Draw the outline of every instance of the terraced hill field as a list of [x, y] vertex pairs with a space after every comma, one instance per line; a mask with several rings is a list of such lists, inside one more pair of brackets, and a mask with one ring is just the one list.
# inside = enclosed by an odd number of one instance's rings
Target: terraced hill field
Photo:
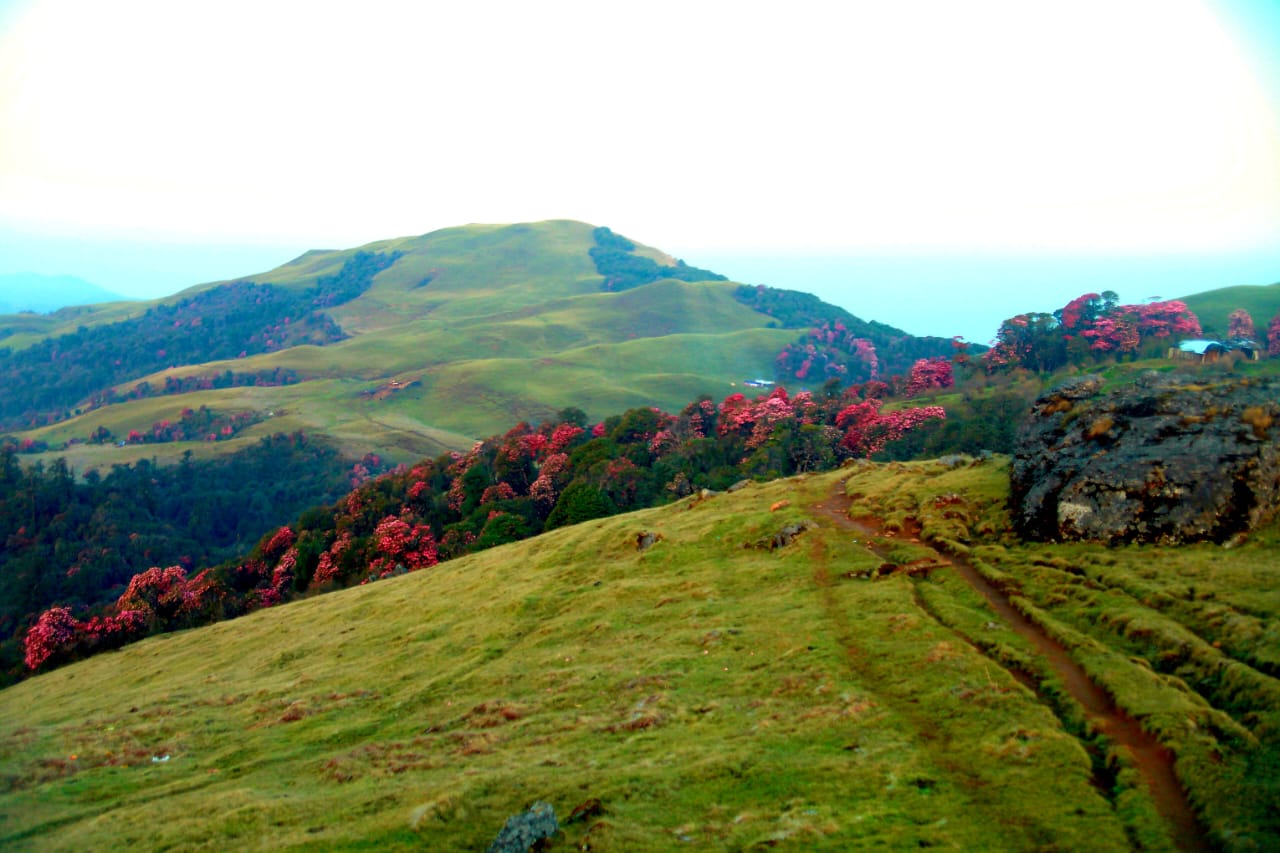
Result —
[[1006, 536], [1007, 462], [994, 459], [875, 464], [769, 483], [570, 527], [403, 576], [290, 604], [211, 627], [147, 640], [37, 677], [0, 692], [0, 846], [15, 850], [158, 849], [482, 849], [510, 816], [540, 799], [553, 805], [563, 825], [551, 849], [642, 850], [943, 848], [996, 850], [1267, 849], [1280, 837], [1280, 700], [1275, 583], [1280, 528], [1269, 526], [1233, 549], [1022, 545]]

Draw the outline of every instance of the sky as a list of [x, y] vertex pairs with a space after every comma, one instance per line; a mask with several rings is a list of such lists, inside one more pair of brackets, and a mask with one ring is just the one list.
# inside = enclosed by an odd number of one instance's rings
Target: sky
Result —
[[1129, 302], [1231, 285], [1280, 282], [1280, 8], [1276, 0], [1000, 0], [872, 2], [474, 2], [176, 2], [165, 0], [0, 0], [0, 272], [70, 273], [130, 296], [157, 296], [192, 284], [264, 271], [311, 248], [341, 248], [468, 223], [572, 218], [599, 224], [735, 279], [811, 291], [859, 315], [917, 332], [989, 340], [1002, 318], [1027, 310], [1051, 310], [1087, 290], [1113, 289]]

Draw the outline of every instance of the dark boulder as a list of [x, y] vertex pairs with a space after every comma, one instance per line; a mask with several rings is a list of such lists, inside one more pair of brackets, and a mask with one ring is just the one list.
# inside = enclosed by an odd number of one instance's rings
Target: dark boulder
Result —
[[1075, 380], [1040, 396], [1019, 432], [1011, 470], [1011, 513], [1017, 533], [1029, 539], [1176, 543], [1205, 540], [1222, 542], [1255, 526], [1277, 509], [1280, 491], [1280, 383], [1274, 380], [1163, 376], [1151, 373], [1130, 385], [1103, 392], [1098, 376]]
[[487, 849], [487, 853], [526, 853], [539, 843], [554, 836], [559, 830], [558, 822], [552, 805], [544, 801], [536, 801], [528, 811], [509, 817], [501, 831]]

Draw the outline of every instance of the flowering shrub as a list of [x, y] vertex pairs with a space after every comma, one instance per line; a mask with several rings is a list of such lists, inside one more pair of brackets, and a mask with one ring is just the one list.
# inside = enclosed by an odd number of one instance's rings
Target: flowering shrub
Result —
[[344, 553], [351, 547], [352, 539], [351, 531], [343, 531], [326, 551], [320, 555], [317, 567], [311, 583], [315, 587], [336, 580], [339, 575], [341, 566], [340, 562]]
[[779, 376], [795, 378], [804, 381], [821, 381], [832, 376], [855, 380], [877, 377], [879, 370], [879, 360], [874, 343], [868, 339], [856, 335], [841, 322], [826, 322], [811, 329], [800, 342], [785, 346], [774, 359]]
[[482, 494], [480, 504], [483, 505], [503, 500], [509, 500], [518, 497], [515, 491], [507, 482], [500, 482], [492, 486], [487, 487]]
[[281, 557], [273, 571], [270, 587], [282, 594], [285, 589], [292, 584], [298, 555], [297, 547], [290, 547]]
[[819, 408], [809, 392], [802, 392], [791, 398], [784, 387], [780, 387], [751, 401], [739, 392], [725, 398], [720, 407], [717, 433], [722, 436], [736, 435], [746, 438], [745, 446], [748, 450], [759, 448], [771, 437], [778, 426], [793, 422], [804, 424], [813, 422]]
[[537, 503], [545, 508], [553, 506], [561, 490], [566, 484], [562, 475], [568, 466], [569, 458], [567, 454], [562, 452], [549, 454], [539, 468], [538, 476], [531, 485], [529, 494]]
[[1280, 356], [1280, 313], [1277, 313], [1271, 320], [1268, 326], [1267, 341], [1267, 355], [1273, 357]]
[[1247, 310], [1241, 308], [1231, 312], [1228, 318], [1228, 328], [1227, 337], [1231, 340], [1256, 340], [1256, 332], [1254, 324], [1251, 316]]
[[547, 455], [562, 453], [576, 441], [578, 437], [584, 435], [585, 431], [582, 427], [569, 423], [563, 423], [556, 426], [550, 437], [547, 449]]
[[264, 413], [249, 411], [227, 414], [214, 411], [202, 406], [198, 411], [188, 408], [182, 409], [177, 422], [166, 419], [154, 422], [148, 432], [144, 433], [137, 430], [130, 430], [125, 440], [128, 444], [159, 443], [200, 440], [221, 441], [234, 437], [248, 427], [265, 420]]
[[165, 568], [153, 567], [132, 577], [128, 586], [115, 605], [118, 610], [135, 610], [150, 614], [163, 621], [173, 618], [183, 606], [187, 580], [186, 571], [179, 566], [172, 566]]
[[374, 547], [378, 555], [370, 564], [370, 570], [385, 573], [400, 565], [411, 571], [436, 564], [439, 560], [436, 542], [429, 526], [422, 524], [412, 524], [396, 516], [387, 516], [379, 524], [374, 534]]
[[939, 357], [917, 360], [911, 369], [906, 390], [907, 396], [916, 396], [928, 390], [935, 388], [943, 389], [953, 387], [954, 379], [952, 363], [947, 359]]
[[[28, 667], [39, 668], [136, 639], [148, 633], [199, 624], [282, 603], [309, 585], [317, 589], [423, 569], [443, 559], [530, 536], [543, 530], [691, 494], [698, 488], [722, 488], [745, 476], [783, 474], [827, 468], [852, 455], [872, 455], [920, 423], [944, 415], [938, 406], [883, 413], [881, 400], [892, 386], [875, 379], [843, 391], [826, 387], [818, 400], [808, 390], [791, 395], [781, 386], [752, 399], [736, 393], [719, 402], [703, 397], [673, 415], [648, 407], [636, 408], [584, 431], [585, 414], [575, 412], [572, 423], [522, 424], [505, 434], [476, 444], [470, 451], [395, 469], [357, 488], [329, 509], [308, 511], [295, 526], [282, 526], [263, 538], [249, 557], [189, 576], [184, 566], [153, 567], [134, 576], [120, 598], [103, 612], [77, 620], [67, 608], [55, 608], [41, 615], [24, 639]], [[945, 387], [950, 377], [950, 362], [926, 358], [916, 363], [914, 387]], [[893, 388], [912, 384], [894, 376]], [[20, 528], [8, 541], [17, 542], [24, 531]]]
[[65, 654], [77, 640], [79, 624], [67, 607], [53, 607], [41, 614], [36, 623], [27, 633], [24, 639], [24, 660], [27, 667], [33, 671], [52, 658]]
[[1198, 320], [1182, 300], [1157, 301], [1139, 305], [1117, 305], [1115, 293], [1108, 292], [1103, 294], [1089, 293], [1073, 300], [1053, 315], [1039, 313], [1019, 314], [1004, 321], [982, 362], [988, 371], [1017, 366], [1038, 371], [1056, 370], [1072, 359], [1137, 353], [1144, 342], [1176, 337], [1197, 337], [1203, 334]]
[[460, 512], [465, 500], [465, 476], [476, 464], [479, 460], [481, 443], [477, 443], [466, 455], [454, 454], [453, 463], [446, 471], [453, 478], [448, 493], [448, 507], [455, 512]]
[[883, 449], [887, 443], [902, 437], [909, 430], [928, 420], [945, 418], [945, 410], [938, 406], [931, 406], [880, 413], [881, 401], [876, 398], [849, 405], [839, 413], [836, 420], [836, 426], [843, 431], [842, 445], [853, 455], [870, 456]]
[[263, 548], [264, 555], [269, 558], [273, 558], [280, 555], [294, 544], [297, 536], [289, 526], [282, 526], [277, 531]]

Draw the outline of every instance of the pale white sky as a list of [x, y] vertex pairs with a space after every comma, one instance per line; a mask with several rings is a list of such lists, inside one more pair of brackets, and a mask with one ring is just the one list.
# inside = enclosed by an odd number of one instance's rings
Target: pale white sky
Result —
[[894, 252], [1125, 254], [1266, 252], [1280, 248], [1280, 93], [1265, 74], [1267, 37], [1250, 40], [1247, 27], [1275, 26], [1275, 15], [1228, 16], [1230, 3], [1195, 0], [971, 0], [967, 2], [504, 2], [446, 3], [232, 0], [198, 5], [161, 0], [20, 0], [0, 10], [0, 247], [55, 240], [288, 247], [342, 247], [464, 223], [574, 217], [685, 255]]

